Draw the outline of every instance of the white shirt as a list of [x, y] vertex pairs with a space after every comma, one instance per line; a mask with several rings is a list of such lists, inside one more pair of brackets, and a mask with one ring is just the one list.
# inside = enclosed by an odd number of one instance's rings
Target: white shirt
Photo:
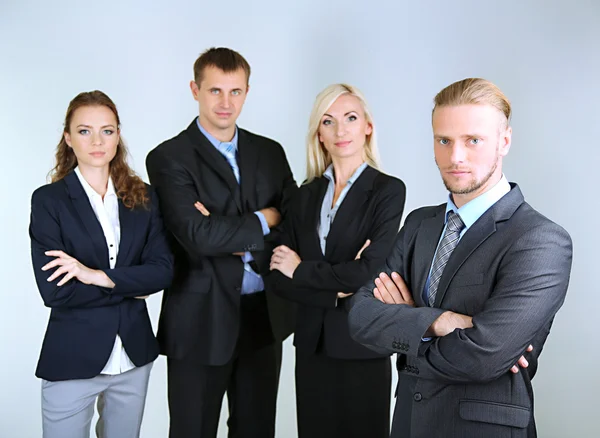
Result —
[[[104, 234], [108, 249], [110, 269], [114, 269], [118, 253], [120, 237], [119, 204], [112, 179], [109, 179], [106, 193], [103, 200], [101, 195], [96, 192], [85, 179], [81, 173], [80, 169], [76, 166], [75, 171], [88, 197], [94, 212], [100, 224]], [[128, 356], [123, 346], [120, 336], [116, 335], [115, 343], [107, 363], [101, 373], [102, 374], [116, 375], [133, 369], [135, 366]]]

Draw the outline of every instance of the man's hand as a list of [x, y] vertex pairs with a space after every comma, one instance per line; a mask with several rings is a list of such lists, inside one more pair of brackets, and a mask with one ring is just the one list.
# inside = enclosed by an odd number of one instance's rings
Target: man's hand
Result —
[[[524, 356], [521, 356], [515, 365], [512, 366], [510, 370], [512, 373], [517, 374], [519, 371], [519, 367], [523, 368], [527, 368], [529, 364], [529, 363], [525, 358]], [[533, 351], [533, 346], [531, 345], [530, 344], [526, 351], [529, 352]]]
[[288, 247], [284, 245], [280, 245], [273, 250], [270, 266], [270, 270], [278, 270], [287, 277], [291, 279], [296, 269], [301, 262], [301, 260], [297, 253], [292, 250]]
[[402, 278], [398, 273], [394, 272], [391, 274], [391, 278], [385, 273], [380, 273], [379, 277], [375, 280], [375, 288], [373, 291], [375, 298], [384, 303], [389, 304], [402, 304], [411, 306], [415, 305], [412, 295], [406, 284]]
[[194, 205], [195, 208], [199, 211], [205, 216], [207, 217], [210, 216], [210, 212], [209, 211], [202, 203], [198, 202], [197, 201]]
[[[197, 201], [194, 205], [195, 208], [199, 211], [205, 216], [207, 217], [210, 216], [210, 212], [202, 203], [198, 202]], [[240, 257], [244, 255], [244, 252], [236, 252], [232, 254], [236, 256], [240, 256]]]
[[45, 251], [45, 255], [57, 258], [40, 268], [45, 271], [55, 267], [60, 267], [46, 280], [49, 282], [53, 281], [63, 274], [65, 275], [56, 285], [61, 286], [65, 284], [73, 278], [77, 278], [83, 284], [88, 284], [109, 288], [114, 288], [115, 284], [103, 271], [91, 269], [80, 263], [79, 261], [60, 250]]
[[265, 218], [270, 229], [277, 226], [281, 221], [281, 215], [277, 209], [273, 207], [269, 207], [258, 211], [262, 213]]
[[446, 311], [437, 318], [428, 329], [425, 336], [430, 337], [432, 336], [437, 337], [442, 337], [453, 332], [456, 329], [464, 329], [473, 327], [472, 321], [472, 317], [450, 311]]

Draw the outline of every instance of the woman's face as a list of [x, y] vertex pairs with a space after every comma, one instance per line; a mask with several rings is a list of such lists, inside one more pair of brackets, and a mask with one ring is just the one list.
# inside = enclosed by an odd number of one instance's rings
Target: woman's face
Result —
[[116, 154], [117, 148], [119, 141], [119, 131], [116, 118], [113, 112], [107, 106], [83, 106], [74, 111], [70, 125], [64, 135], [65, 140], [68, 146], [72, 148], [80, 167], [107, 167]]
[[366, 141], [366, 137], [372, 133], [372, 126], [366, 119], [363, 107], [360, 101], [357, 97], [350, 94], [343, 94], [335, 100], [322, 117], [318, 131], [318, 138], [333, 159], [338, 158], [362, 157]]

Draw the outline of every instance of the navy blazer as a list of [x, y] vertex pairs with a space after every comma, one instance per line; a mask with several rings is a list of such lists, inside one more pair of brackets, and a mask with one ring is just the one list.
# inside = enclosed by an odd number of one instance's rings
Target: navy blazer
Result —
[[[173, 257], [169, 247], [159, 210], [157, 197], [148, 185], [148, 191], [151, 201], [147, 208], [127, 209], [119, 199], [119, 213], [121, 237], [115, 269], [110, 269], [107, 244], [100, 224], [95, 215], [88, 197], [75, 173], [71, 172], [60, 181], [41, 187], [34, 192], [32, 198], [30, 229], [32, 261], [37, 285], [45, 305], [52, 308], [35, 376], [51, 381], [91, 378], [99, 375], [109, 359], [117, 333], [121, 338], [126, 352], [135, 366], [142, 366], [153, 361], [157, 357], [159, 349], [150, 321], [145, 300], [134, 298], [158, 292], [169, 286], [173, 275]], [[104, 271], [116, 286], [111, 289], [82, 283], [74, 278], [62, 286], [56, 286], [62, 276], [52, 282], [46, 280], [56, 270], [42, 271], [42, 267], [55, 258], [44, 255], [47, 250], [62, 250], [87, 267]]]

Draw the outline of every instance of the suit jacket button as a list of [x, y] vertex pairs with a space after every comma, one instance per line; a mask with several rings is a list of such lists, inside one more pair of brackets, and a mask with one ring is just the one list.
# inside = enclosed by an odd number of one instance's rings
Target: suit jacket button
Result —
[[422, 399], [422, 394], [418, 392], [414, 394], [413, 398], [416, 402], [420, 402]]
[[241, 290], [241, 287], [235, 287], [235, 291], [238, 292], [242, 291]]

